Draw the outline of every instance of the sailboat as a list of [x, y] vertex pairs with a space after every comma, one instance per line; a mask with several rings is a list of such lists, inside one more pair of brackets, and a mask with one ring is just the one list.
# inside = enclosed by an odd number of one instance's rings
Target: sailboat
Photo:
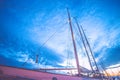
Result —
[[[76, 23], [78, 27], [82, 40], [83, 44], [85, 48], [85, 50], [87, 54], [88, 58], [91, 68], [92, 69], [91, 74], [95, 74], [94, 75], [93, 77], [87, 76], [82, 75], [82, 70], [79, 64], [79, 61], [77, 52], [76, 45], [75, 41], [74, 36], [72, 25], [72, 23], [70, 15], [68, 8], [67, 10], [69, 23], [71, 34], [73, 44], [74, 52], [76, 63], [77, 68], [73, 68], [57, 69], [58, 68], [54, 69], [56, 68], [52, 69], [46, 69], [34, 70], [19, 68], [8, 66], [0, 65], [0, 80], [103, 80], [103, 77], [98, 68], [96, 62], [92, 53], [92, 51], [90, 47], [90, 45], [81, 26], [81, 29], [77, 21], [76, 19]], [[69, 75], [61, 74], [46, 72], [43, 70], [77, 70], [77, 74], [73, 75]], [[91, 59], [94, 59], [93, 60], [95, 64], [94, 65], [96, 66], [96, 70], [94, 70], [92, 66]], [[91, 53], [92, 58], [91, 58], [88, 53], [87, 48], [89, 48]], [[87, 42], [88, 46], [89, 47], [86, 47], [85, 43], [86, 45]], [[37, 57], [37, 61], [38, 63], [38, 59]], [[84, 42], [86, 41], [86, 43]], [[85, 38], [85, 41], [84, 40]]]

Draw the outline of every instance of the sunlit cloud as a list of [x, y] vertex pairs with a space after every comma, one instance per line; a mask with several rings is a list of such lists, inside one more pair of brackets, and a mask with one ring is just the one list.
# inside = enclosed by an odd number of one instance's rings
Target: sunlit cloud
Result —
[[[117, 65], [112, 65], [107, 68], [106, 71], [107, 72], [109, 76], [119, 76], [120, 74], [120, 64], [115, 64]], [[107, 75], [106, 72], [105, 74]]]

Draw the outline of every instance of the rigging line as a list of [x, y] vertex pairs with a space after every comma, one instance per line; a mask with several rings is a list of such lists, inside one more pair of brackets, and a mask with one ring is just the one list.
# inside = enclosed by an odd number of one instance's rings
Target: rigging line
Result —
[[39, 49], [45, 45], [57, 32], [56, 30], [45, 42], [41, 45]]
[[88, 55], [87, 47], [86, 47], [84, 39], [81, 31], [78, 23], [76, 19], [77, 18], [74, 18], [75, 20], [79, 31], [83, 44], [84, 47], [89, 61], [90, 66], [92, 70], [92, 72], [95, 72], [92, 66], [92, 64], [90, 60], [89, 53]]
[[81, 49], [81, 51], [85, 57], [86, 55], [83, 48], [82, 49], [82, 45], [80, 43], [82, 42], [78, 41], [77, 42]]
[[[45, 42], [41, 45], [39, 49], [45, 45], [57, 32], [56, 30]], [[37, 53], [36, 59], [36, 63], [38, 63], [38, 59], [39, 55]], [[29, 59], [25, 61], [22, 65], [23, 66], [27, 63], [30, 58], [27, 58]]]
[[94, 61], [95, 65], [97, 68], [97, 69], [99, 72], [100, 74], [100, 71], [98, 67], [95, 59], [90, 45], [87, 38], [83, 29], [81, 25], [82, 32], [83, 30], [83, 34], [85, 37], [85, 39], [88, 45], [89, 49]]
[[[80, 45], [80, 41], [77, 40], [77, 42], [80, 48], [81, 48], [81, 52], [85, 53], [82, 55], [86, 56], [85, 52], [84, 51], [86, 50], [83, 49], [81, 43]], [[76, 27], [72, 27], [78, 32], [80, 31], [76, 28]], [[78, 33], [76, 33], [77, 36], [80, 36], [80, 34]], [[75, 26], [74, 23], [73, 26]]]
[[[42, 44], [38, 50], [39, 52], [39, 49], [45, 45], [57, 32], [56, 30], [46, 41]], [[22, 65], [23, 67], [25, 65], [30, 58], [27, 58], [29, 59], [25, 61]], [[38, 58], [39, 57], [38, 53], [36, 57]], [[36, 59], [36, 62], [38, 62], [38, 59]], [[67, 24], [66, 22], [64, 25]]]
[[116, 74], [115, 73], [112, 69], [119, 68], [117, 69], [118, 71], [118, 76], [120, 72], [119, 67], [120, 69], [120, 65], [115, 67], [105, 68], [111, 70], [112, 74]]
[[[83, 29], [82, 26], [80, 26], [82, 30], [84, 36], [88, 46], [91, 54], [96, 67], [98, 72], [99, 72], [100, 76], [102, 79], [103, 80], [103, 78], [98, 67], [94, 57], [93, 54], [92, 50], [87, 38]], [[77, 20], [76, 19], [76, 21], [77, 21]]]
[[106, 76], [108, 79], [108, 75], [104, 69], [103, 66], [99, 66], [101, 67], [101, 72], [104, 77]]
[[[103, 64], [103, 59], [101, 59], [100, 63], [101, 63], [104, 69], [106, 69], [105, 66], [105, 64]], [[108, 73], [108, 76], [111, 76], [111, 74], [106, 71], [108, 70], [104, 70]]]
[[[56, 31], [50, 36], [49, 37], [43, 44], [42, 44], [38, 50], [39, 51], [50, 39], [58, 32]], [[36, 57], [36, 63], [38, 63], [38, 59], [37, 58], [39, 57], [38, 53]], [[64, 24], [63, 25], [67, 24], [67, 22]]]
[[114, 72], [111, 68], [110, 70], [112, 74], [112, 76], [116, 74]]
[[[70, 55], [68, 50], [70, 50], [68, 48], [69, 45], [68, 45], [68, 41], [67, 41], [67, 48], [66, 49], [67, 50], [67, 67], [69, 68], [71, 64], [70, 64]], [[68, 34], [67, 35], [69, 37], [69, 29], [68, 29]], [[67, 50], [68, 49], [68, 50]]]
[[30, 58], [29, 58], [21, 65], [23, 66], [27, 63]]
[[100, 71], [98, 67], [95, 59], [91, 48], [90, 43], [89, 43], [84, 31], [82, 27], [83, 26], [80, 26], [82, 30], [84, 36], [89, 48], [91, 54], [94, 61], [96, 67], [99, 73], [100, 73]]
[[[50, 40], [57, 32], [56, 30], [46, 41], [42, 44], [38, 50], [38, 51]], [[39, 54], [36, 54], [36, 63], [38, 63]]]
[[[28, 58], [23, 64], [22, 62], [22, 66], [24, 66], [29, 60], [31, 56], [32, 59], [32, 56], [30, 54]], [[31, 50], [30, 49], [30, 51], [31, 51]]]
[[[42, 44], [38, 50], [39, 52], [39, 49], [45, 45], [57, 32], [56, 30], [50, 37], [49, 35], [49, 38]], [[67, 24], [67, 22], [64, 24], [63, 25]]]
[[[38, 50], [38, 51], [50, 40], [57, 32], [56, 30], [46, 41], [42, 44]], [[36, 59], [36, 63], [38, 63], [38, 59], [39, 55], [37, 53]], [[67, 24], [66, 22], [65, 24]]]
[[[79, 31], [83, 42], [83, 44], [85, 48], [85, 50], [87, 54], [89, 61], [92, 71], [94, 71], [96, 73], [93, 68], [92, 66], [92, 62], [90, 60], [89, 54], [87, 50], [87, 48], [83, 39], [83, 36], [84, 36], [85, 39], [89, 48], [90, 49], [91, 49], [88, 41], [83, 29], [82, 26], [79, 27], [79, 25], [76, 18], [74, 18], [75, 20]], [[97, 69], [99, 72], [100, 76], [102, 79], [103, 80], [103, 78], [100, 73], [99, 69]], [[95, 63], [95, 61], [94, 57], [91, 52], [92, 57]], [[82, 28], [82, 32], [80, 28], [80, 27]], [[97, 68], [98, 68], [96, 64], [95, 64]], [[83, 35], [82, 34], [83, 31]], [[92, 53], [92, 50], [91, 51]]]
[[109, 79], [109, 75], [105, 69], [104, 64], [102, 62], [100, 63], [101, 67]]
[[31, 56], [32, 59], [32, 55], [29, 55], [28, 59], [22, 64], [22, 66], [26, 66], [25, 65], [29, 60]]
[[[73, 27], [76, 33], [76, 38], [75, 36], [76, 40], [76, 44], [77, 43], [79, 48], [78, 49], [80, 48], [82, 50], [79, 52], [79, 56], [80, 55], [85, 56], [87, 56], [85, 52], [85, 49], [82, 47], [85, 45], [82, 46], [81, 42], [82, 44], [81, 39], [80, 37], [79, 40], [77, 40], [79, 36], [81, 37], [79, 33], [79, 31], [76, 27], [74, 22], [73, 25]], [[82, 65], [85, 63], [83, 62], [84, 63], [80, 65]], [[80, 54], [80, 53], [84, 53], [82, 54]], [[74, 18], [74, 17], [73, 16], [73, 18]], [[91, 66], [90, 65], [90, 67], [91, 67]]]

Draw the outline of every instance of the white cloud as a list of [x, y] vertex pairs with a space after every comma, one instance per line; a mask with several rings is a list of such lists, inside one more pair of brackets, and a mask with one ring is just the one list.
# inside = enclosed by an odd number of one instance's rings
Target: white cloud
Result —
[[17, 59], [18, 61], [23, 62], [27, 61], [29, 57], [27, 54], [19, 54], [19, 57]]
[[109, 66], [106, 70], [110, 75], [111, 76], [115, 75], [113, 76], [119, 76], [120, 68], [120, 63], [117, 64]]
[[120, 63], [114, 65], [112, 65], [107, 68], [118, 67], [119, 68], [120, 67]]

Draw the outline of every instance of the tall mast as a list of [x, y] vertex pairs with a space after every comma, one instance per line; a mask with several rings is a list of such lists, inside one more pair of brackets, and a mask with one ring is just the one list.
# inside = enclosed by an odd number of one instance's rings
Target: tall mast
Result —
[[[81, 25], [80, 28], [76, 18], [75, 19], [77, 25], [82, 38], [82, 40], [84, 43], [83, 43], [85, 47], [86, 52], [88, 57], [91, 68], [93, 72], [98, 74], [99, 73], [102, 80], [103, 80], [103, 77], [101, 75], [98, 67], [94, 57], [93, 54], [91, 47], [88, 40], [87, 39], [87, 38], [83, 29]], [[91, 58], [92, 58], [96, 68], [98, 72], [94, 71], [91, 60], [89, 55], [91, 54]], [[90, 50], [90, 54], [88, 53], [84, 40], [83, 41], [83, 36], [84, 36], [86, 42], [89, 50]], [[83, 32], [83, 35], [82, 34]]]
[[88, 60], [90, 64], [90, 66], [92, 70], [92, 72], [94, 72], [94, 68], [93, 70], [92, 64], [90, 60], [89, 54], [87, 50], [87, 45], [86, 47], [85, 42], [83, 38], [82, 32], [80, 28], [76, 18], [75, 19], [76, 23], [81, 37], [83, 45], [85, 49], [88, 59]]
[[103, 80], [103, 78], [101, 74], [97, 64], [94, 56], [90, 45], [88, 40], [82, 27], [81, 25], [82, 32], [83, 30], [83, 34], [85, 37], [85, 39], [87, 43], [89, 49], [94, 62], [96, 68], [98, 72], [97, 73], [98, 75], [99, 73], [102, 80]]
[[72, 39], [74, 50], [75, 57], [76, 61], [77, 71], [78, 69], [78, 75], [80, 75], [80, 70], [78, 57], [76, 46], [75, 39], [74, 40], [74, 35], [72, 27], [71, 19], [70, 14], [68, 9], [67, 7], [68, 18], [70, 27]]
[[96, 67], [98, 72], [100, 73], [99, 69], [96, 62], [94, 57], [93, 54], [91, 47], [88, 40], [82, 27], [81, 25], [81, 27], [82, 31], [84, 36], [85, 36], [85, 39], [87, 43], [91, 54]]

